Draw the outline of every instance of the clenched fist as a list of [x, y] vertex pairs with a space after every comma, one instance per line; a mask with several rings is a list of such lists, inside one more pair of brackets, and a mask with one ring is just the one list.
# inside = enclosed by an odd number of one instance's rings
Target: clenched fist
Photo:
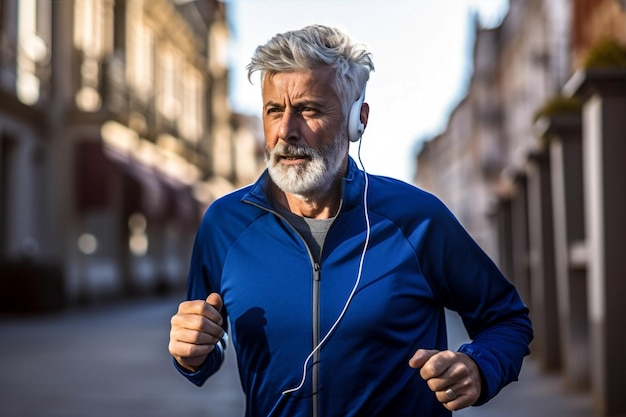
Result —
[[210, 293], [206, 300], [185, 301], [180, 304], [177, 313], [171, 318], [171, 325], [169, 351], [179, 364], [190, 371], [196, 371], [223, 336], [224, 332], [222, 327], [223, 319], [220, 312], [223, 305], [222, 297], [216, 293]]
[[409, 362], [409, 366], [420, 370], [421, 377], [427, 382], [428, 386], [435, 394], [437, 400], [443, 404], [445, 408], [452, 411], [461, 409], [473, 405], [480, 397], [482, 385], [482, 378], [477, 365], [468, 355], [459, 352], [418, 349]]

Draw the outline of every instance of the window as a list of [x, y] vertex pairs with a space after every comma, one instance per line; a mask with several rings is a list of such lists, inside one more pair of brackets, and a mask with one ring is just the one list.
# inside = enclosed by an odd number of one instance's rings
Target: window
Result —
[[157, 107], [159, 111], [167, 120], [172, 121], [176, 120], [180, 112], [180, 106], [176, 96], [176, 78], [177, 80], [176, 59], [174, 53], [170, 48], [165, 48], [160, 51], [159, 57], [158, 90]]
[[183, 79], [183, 110], [179, 124], [180, 126], [179, 130], [184, 138], [194, 144], [198, 142], [200, 138], [202, 129], [202, 93], [203, 85], [201, 76], [196, 69], [189, 65], [186, 70]]
[[47, 55], [47, 47], [44, 41], [39, 35], [37, 31], [37, 0], [21, 0], [18, 4], [18, 42], [16, 91], [18, 99], [25, 104], [32, 105], [38, 102], [40, 95], [41, 80], [37, 76], [37, 63], [41, 62]]
[[128, 59], [127, 66], [129, 83], [141, 99], [147, 101], [152, 93], [153, 86], [154, 56], [154, 35], [152, 29], [146, 25], [140, 10], [131, 10], [127, 22], [129, 41]]

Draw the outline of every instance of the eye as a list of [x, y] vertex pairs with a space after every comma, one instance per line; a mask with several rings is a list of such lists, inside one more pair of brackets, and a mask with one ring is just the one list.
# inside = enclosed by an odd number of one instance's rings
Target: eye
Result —
[[300, 108], [300, 110], [299, 110], [302, 115], [311, 117], [317, 115], [319, 112], [314, 108], [305, 106], [305, 107]]
[[277, 107], [270, 107], [266, 109], [266, 113], [267, 115], [274, 114], [278, 113], [282, 111], [282, 109]]

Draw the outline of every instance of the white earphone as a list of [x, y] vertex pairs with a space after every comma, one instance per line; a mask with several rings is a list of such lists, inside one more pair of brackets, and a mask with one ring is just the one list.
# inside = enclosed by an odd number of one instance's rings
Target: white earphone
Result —
[[361, 137], [365, 129], [365, 125], [361, 121], [360, 114], [362, 105], [364, 101], [365, 95], [365, 87], [360, 96], [353, 104], [349, 112], [348, 125], [349, 140], [352, 142], [357, 142]]

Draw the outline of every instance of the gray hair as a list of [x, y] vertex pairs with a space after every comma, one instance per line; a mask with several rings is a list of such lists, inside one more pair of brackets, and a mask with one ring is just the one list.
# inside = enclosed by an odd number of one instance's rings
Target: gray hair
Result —
[[359, 98], [369, 78], [370, 72], [374, 70], [371, 54], [364, 46], [355, 42], [349, 37], [338, 29], [321, 25], [311, 25], [298, 30], [277, 34], [264, 45], [257, 47], [247, 67], [249, 81], [255, 71], [260, 71], [262, 83], [267, 74], [315, 69], [321, 67], [329, 67], [334, 69], [336, 74], [335, 89], [342, 99], [345, 113], [350, 108], [351, 104]]

